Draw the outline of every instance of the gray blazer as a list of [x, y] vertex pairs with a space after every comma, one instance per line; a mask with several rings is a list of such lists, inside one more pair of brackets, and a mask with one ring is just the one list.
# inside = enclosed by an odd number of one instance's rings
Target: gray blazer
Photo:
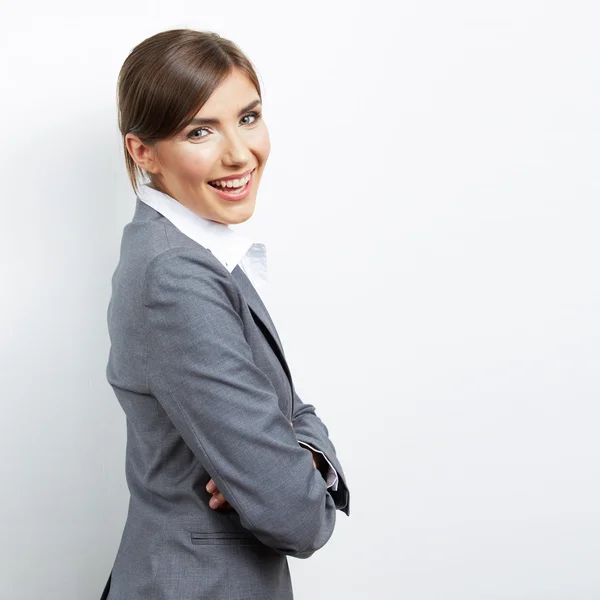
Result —
[[[349, 494], [343, 470], [326, 428], [311, 405], [302, 402], [295, 390], [277, 331], [257, 292], [239, 266], [230, 273], [211, 252], [187, 236], [153, 208], [137, 199], [133, 220], [124, 227], [119, 261], [112, 278], [112, 292], [107, 315], [111, 346], [105, 375], [126, 415], [127, 439], [125, 472], [130, 495], [129, 510], [117, 555], [102, 598], [113, 600], [293, 600], [287, 557], [308, 558], [332, 536], [338, 509], [349, 515]], [[322, 474], [314, 468], [311, 453], [298, 444], [303, 441], [324, 453], [338, 473], [338, 490], [328, 490]], [[211, 477], [234, 510], [212, 510], [205, 487]]]

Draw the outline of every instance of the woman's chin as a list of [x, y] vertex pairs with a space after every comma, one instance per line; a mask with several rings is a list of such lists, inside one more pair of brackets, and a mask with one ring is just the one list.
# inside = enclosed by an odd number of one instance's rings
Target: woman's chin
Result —
[[222, 213], [224, 220], [227, 220], [228, 224], [237, 224], [242, 223], [251, 218], [254, 213], [255, 204], [252, 200], [248, 202], [243, 202], [230, 208]]
[[250, 219], [251, 218], [253, 213], [249, 213], [251, 214], [243, 215], [239, 215], [234, 218], [235, 217], [228, 217], [227, 220], [227, 224], [231, 225], [235, 225], [240, 224]]

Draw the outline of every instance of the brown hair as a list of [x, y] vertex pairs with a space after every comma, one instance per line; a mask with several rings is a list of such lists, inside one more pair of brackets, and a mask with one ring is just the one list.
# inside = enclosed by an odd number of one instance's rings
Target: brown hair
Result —
[[176, 29], [157, 33], [138, 44], [127, 57], [120, 70], [117, 86], [117, 103], [119, 128], [122, 136], [126, 166], [131, 184], [137, 196], [138, 190], [138, 177], [147, 174], [153, 184], [153, 176], [137, 165], [127, 150], [124, 137], [130, 132], [136, 134], [144, 144], [151, 146], [156, 142], [173, 136], [187, 126], [214, 91], [237, 67], [252, 81], [262, 101], [261, 87], [253, 65], [236, 44], [216, 33], [186, 29]]

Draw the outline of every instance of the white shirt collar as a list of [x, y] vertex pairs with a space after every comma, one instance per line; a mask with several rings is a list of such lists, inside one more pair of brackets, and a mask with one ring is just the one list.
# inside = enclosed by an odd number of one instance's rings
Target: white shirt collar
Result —
[[145, 184], [140, 186], [138, 198], [164, 216], [178, 229], [187, 236], [211, 251], [216, 258], [231, 272], [255, 242], [253, 238], [234, 230], [227, 225], [219, 223], [203, 218], [172, 197]]

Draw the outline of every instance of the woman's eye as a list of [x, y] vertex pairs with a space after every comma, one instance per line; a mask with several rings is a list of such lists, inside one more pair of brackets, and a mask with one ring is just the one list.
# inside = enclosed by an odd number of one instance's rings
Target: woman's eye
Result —
[[190, 132], [188, 135], [189, 138], [199, 139], [202, 137], [207, 137], [205, 136], [199, 136], [193, 135], [204, 130], [207, 130], [207, 128], [198, 128], [200, 129], [196, 129]]
[[259, 120], [261, 116], [261, 113], [255, 112], [253, 112], [249, 113], [241, 118], [245, 118], [250, 116], [254, 117], [254, 120], [249, 124], [251, 124]]
[[[188, 134], [188, 138], [193, 139], [200, 139], [208, 135], [195, 135], [198, 133], [204, 131], [209, 131], [209, 129], [205, 127], [201, 127], [193, 130]], [[253, 117], [253, 120], [245, 124], [249, 125], [253, 124], [261, 118], [262, 113], [252, 112], [247, 114], [242, 117], [242, 120], [248, 117]]]

